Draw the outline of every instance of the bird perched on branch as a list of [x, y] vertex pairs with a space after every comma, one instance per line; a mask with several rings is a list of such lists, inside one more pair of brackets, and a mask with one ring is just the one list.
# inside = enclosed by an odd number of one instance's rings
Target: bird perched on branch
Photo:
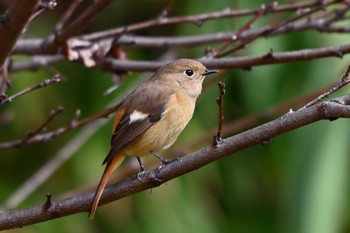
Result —
[[154, 73], [152, 77], [139, 86], [120, 103], [118, 108], [116, 114], [110, 148], [109, 152], [103, 162], [106, 166], [95, 194], [91, 209], [88, 217], [93, 218], [104, 189], [107, 183], [109, 177], [113, 170], [120, 166], [127, 155], [132, 155], [137, 157], [142, 169], [144, 169], [138, 156], [142, 156], [152, 154], [159, 158], [164, 163], [168, 162], [156, 152], [162, 149], [166, 149], [172, 145], [192, 117], [195, 107], [196, 99], [200, 95], [202, 88], [202, 84], [205, 76], [217, 72], [216, 70], [208, 70], [204, 65], [197, 61], [189, 59], [178, 59], [164, 66]]

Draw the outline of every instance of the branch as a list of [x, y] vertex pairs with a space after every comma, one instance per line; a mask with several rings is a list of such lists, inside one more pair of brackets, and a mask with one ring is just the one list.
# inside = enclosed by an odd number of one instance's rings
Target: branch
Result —
[[34, 56], [31, 60], [23, 62], [13, 63], [10, 65], [9, 70], [12, 71], [32, 70], [35, 70], [39, 68], [45, 67], [49, 67], [49, 66], [54, 64], [65, 60], [65, 58], [63, 55], [57, 54], [59, 55], [43, 56]]
[[73, 0], [65, 11], [61, 17], [58, 21], [55, 28], [55, 31], [60, 31], [63, 27], [64, 25], [73, 14], [74, 12], [77, 8], [82, 2], [82, 0]]
[[26, 94], [35, 90], [51, 85], [57, 83], [61, 81], [60, 77], [58, 76], [61, 76], [57, 74], [52, 77], [48, 79], [47, 79], [40, 83], [32, 87], [29, 87], [15, 94], [4, 99], [0, 99], [0, 106], [4, 104], [12, 102], [14, 99]]
[[11, 5], [7, 12], [1, 16], [0, 29], [0, 68], [2, 67], [6, 59], [9, 55], [14, 47], [17, 40], [21, 35], [30, 18], [36, 9], [39, 2], [39, 0], [15, 0]]
[[4, 14], [0, 16], [0, 73], [1, 71], [0, 80], [0, 98], [2, 99], [5, 95], [6, 90], [9, 84], [6, 66], [8, 62], [8, 58], [17, 40], [21, 35], [24, 29], [30, 20], [37, 7], [39, 0], [15, 0], [11, 5], [8, 10]]
[[23, 141], [22, 139], [22, 144], [26, 144], [30, 139], [34, 137], [40, 133], [45, 132], [48, 125], [62, 113], [63, 113], [64, 110], [61, 106], [51, 112], [50, 115], [42, 125], [35, 130], [28, 133], [26, 138]]
[[[158, 186], [163, 183], [200, 168], [208, 164], [226, 156], [244, 149], [253, 145], [265, 144], [275, 137], [282, 134], [301, 127], [321, 120], [338, 118], [339, 117], [350, 118], [350, 95], [349, 95], [330, 101], [324, 102], [296, 112], [290, 112], [275, 120], [239, 134], [222, 140], [218, 147], [209, 146], [179, 159], [171, 163], [142, 174], [140, 178], [135, 175], [120, 182], [107, 187], [101, 199], [100, 204], [103, 205], [144, 190]], [[0, 230], [16, 228], [65, 216], [80, 212], [84, 212], [89, 210], [95, 191], [93, 190], [69, 198], [58, 200], [52, 200], [49, 207], [43, 197], [43, 204], [21, 210], [7, 211], [0, 213]], [[344, 103], [345, 105], [338, 103]]]
[[341, 80], [334, 86], [329, 90], [323, 93], [316, 98], [311, 101], [301, 108], [302, 109], [307, 108], [321, 101], [322, 99], [326, 98], [331, 94], [342, 88], [348, 84], [350, 83], [349, 75], [350, 73], [350, 66], [348, 66], [348, 67], [344, 75], [343, 75]]
[[216, 100], [216, 101], [219, 106], [219, 121], [218, 125], [217, 134], [212, 138], [214, 138], [213, 145], [216, 146], [222, 141], [222, 127], [224, 118], [223, 105], [223, 98], [225, 94], [225, 85], [223, 82], [219, 82], [218, 84], [219, 90], [219, 96]]

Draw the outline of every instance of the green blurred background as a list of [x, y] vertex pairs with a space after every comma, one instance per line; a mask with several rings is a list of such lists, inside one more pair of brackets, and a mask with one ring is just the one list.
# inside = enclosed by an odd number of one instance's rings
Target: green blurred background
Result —
[[[93, 221], [89, 220], [85, 212], [15, 230], [11, 232], [120, 232], [179, 232], [204, 233], [208, 232], [277, 233], [317, 233], [350, 232], [349, 184], [349, 120], [340, 119], [332, 122], [324, 121], [313, 124], [275, 138], [266, 146], [255, 146], [215, 162], [199, 170], [178, 178], [150, 191], [142, 192], [99, 208]], [[21, 138], [45, 121], [51, 110], [63, 105], [65, 112], [50, 125], [50, 129], [68, 124], [77, 109], [81, 109], [83, 117], [99, 112], [118, 97], [122, 97], [145, 74], [134, 72], [126, 79], [118, 90], [107, 96], [102, 95], [113, 83], [110, 74], [94, 68], [89, 69], [73, 62], [63, 62], [54, 66], [65, 76], [63, 82], [31, 93], [0, 108], [0, 115], [10, 117], [9, 121], [0, 125], [0, 142]], [[226, 83], [225, 118], [226, 123], [260, 112], [285, 101], [329, 85], [342, 75], [349, 63], [349, 55], [342, 59], [328, 58], [311, 61], [254, 67], [251, 71], [229, 70], [221, 79]], [[54, 199], [71, 195], [73, 190], [96, 185], [104, 168], [100, 166], [107, 152], [113, 122], [109, 119], [93, 136], [38, 189], [16, 208], [22, 208], [45, 202], [45, 193], [51, 192]], [[4, 203], [18, 187], [84, 129], [80, 127], [46, 144], [34, 145], [0, 151], [0, 203]], [[244, 50], [240, 51], [240, 55], [263, 55], [271, 48], [277, 52], [345, 44], [349, 42], [349, 34], [323, 34], [313, 31], [307, 31], [282, 35], [271, 38], [261, 38]], [[136, 1], [119, 0], [114, 2], [98, 15], [84, 32], [92, 32], [151, 19], [157, 16], [167, 2], [158, 0]], [[218, 92], [216, 85], [211, 85], [202, 95], [198, 102], [194, 118], [173, 147], [181, 149], [181, 145], [194, 140], [204, 134], [214, 133], [217, 125], [217, 106], [215, 102]], [[151, 28], [136, 32], [140, 35], [195, 35], [236, 31], [251, 17], [206, 21], [200, 28], [190, 23]], [[190, 15], [221, 10], [227, 7], [257, 9], [263, 1], [227, 1], [176, 0], [169, 16]], [[69, 2], [59, 1], [56, 10], [46, 12], [36, 19], [26, 33], [26, 37], [46, 37], [51, 33], [57, 20]], [[36, 84], [53, 75], [47, 70], [11, 73], [12, 88], [8, 91], [9, 95]], [[131, 48], [126, 48], [129, 60], [157, 60], [166, 49]], [[177, 57], [197, 58], [202, 56], [205, 46], [172, 49]], [[267, 23], [276, 23], [274, 16], [267, 16], [255, 23], [256, 28]], [[200, 145], [190, 149], [192, 151], [210, 144], [212, 140], [203, 140]], [[87, 1], [82, 4], [82, 9], [92, 2]], [[347, 93], [346, 89], [333, 96]], [[289, 106], [294, 110], [301, 106]], [[17, 61], [26, 58], [16, 57]]]

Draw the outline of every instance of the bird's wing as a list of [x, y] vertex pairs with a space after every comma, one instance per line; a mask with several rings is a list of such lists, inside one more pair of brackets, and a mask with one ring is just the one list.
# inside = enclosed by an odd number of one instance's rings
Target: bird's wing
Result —
[[[141, 137], [146, 130], [161, 119], [166, 108], [166, 105], [170, 97], [174, 93], [170, 90], [166, 91], [163, 89], [156, 90], [160, 87], [147, 86], [138, 88], [123, 101], [120, 108], [117, 112], [114, 131], [111, 140], [110, 150], [103, 163], [104, 164], [108, 162], [116, 155], [123, 150], [129, 145]], [[147, 95], [144, 94], [146, 91]]]

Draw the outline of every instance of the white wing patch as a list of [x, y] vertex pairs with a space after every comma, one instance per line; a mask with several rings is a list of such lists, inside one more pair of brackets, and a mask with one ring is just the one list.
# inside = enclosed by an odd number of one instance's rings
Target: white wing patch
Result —
[[143, 120], [149, 116], [149, 114], [146, 114], [136, 110], [132, 113], [131, 112], [129, 119], [130, 117], [130, 121], [129, 124], [134, 122]]

